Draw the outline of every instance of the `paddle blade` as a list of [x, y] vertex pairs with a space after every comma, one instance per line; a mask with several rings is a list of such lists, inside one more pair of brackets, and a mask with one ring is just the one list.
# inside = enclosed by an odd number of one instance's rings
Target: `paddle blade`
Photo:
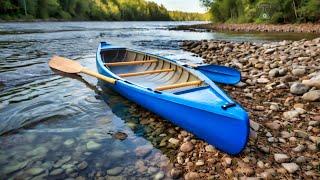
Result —
[[49, 62], [49, 66], [54, 69], [64, 72], [69, 73], [79, 73], [83, 68], [79, 62], [75, 61], [65, 58], [58, 56], [53, 56]]
[[233, 85], [238, 83], [241, 79], [241, 73], [237, 70], [236, 69], [224, 66], [214, 65], [201, 65], [203, 66], [198, 66], [195, 68], [205, 75], [213, 81], [219, 83], [228, 84]]

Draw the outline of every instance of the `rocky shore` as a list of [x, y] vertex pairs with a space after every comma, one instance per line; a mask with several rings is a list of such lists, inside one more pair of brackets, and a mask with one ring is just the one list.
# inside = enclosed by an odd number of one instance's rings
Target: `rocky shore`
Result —
[[295, 33], [309, 33], [320, 34], [320, 24], [277, 24], [279, 25], [271, 24], [254, 24], [250, 23], [244, 24], [216, 24], [211, 23], [207, 24], [203, 24], [191, 25], [179, 26], [172, 29], [173, 30], [180, 30], [201, 31], [221, 31], [226, 32], [224, 31], [237, 32], [277, 32], [290, 33], [288, 32]]
[[173, 166], [166, 176], [174, 178], [197, 179], [224, 179], [254, 177], [254, 179], [294, 179], [298, 178], [309, 179], [318, 179], [320, 175], [320, 131], [319, 127], [320, 119], [320, 38], [312, 40], [290, 41], [262, 44], [224, 42], [226, 41], [186, 41], [182, 44], [182, 48], [204, 58], [206, 63], [213, 63], [237, 68], [242, 74], [242, 81], [235, 86], [220, 86], [225, 90], [236, 100], [246, 108], [249, 113], [251, 130], [249, 143], [243, 153], [238, 156], [230, 156], [217, 150], [212, 146], [181, 129], [138, 107], [132, 107], [132, 113], [136, 113], [141, 117], [139, 123], [146, 126], [146, 135], [153, 144], [170, 157]]

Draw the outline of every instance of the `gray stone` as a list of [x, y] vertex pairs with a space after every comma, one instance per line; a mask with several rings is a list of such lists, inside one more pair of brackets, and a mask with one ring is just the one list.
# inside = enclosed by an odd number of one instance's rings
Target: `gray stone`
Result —
[[320, 88], [320, 78], [318, 79], [313, 79], [307, 80], [303, 80], [302, 83], [303, 84], [307, 86], [312, 87]]
[[275, 77], [279, 76], [279, 69], [277, 68], [273, 69], [272, 68], [269, 72], [269, 77]]
[[91, 140], [92, 141], [89, 141], [86, 145], [87, 149], [90, 151], [92, 151], [100, 149], [102, 145]]
[[171, 144], [178, 145], [180, 141], [179, 140], [174, 138], [171, 138], [167, 141], [170, 142]]
[[71, 160], [71, 156], [63, 156], [65, 157], [61, 157], [63, 158], [59, 160], [54, 164], [54, 167], [57, 167], [55, 168], [60, 167], [66, 163]]
[[81, 163], [77, 165], [78, 169], [83, 170], [87, 168], [88, 164], [86, 161], [85, 161], [81, 162]]
[[266, 78], [262, 77], [258, 79], [257, 78], [257, 82], [260, 84], [265, 84], [269, 82], [270, 82], [270, 80]]
[[267, 54], [273, 54], [271, 53], [275, 52], [276, 49], [272, 48], [268, 49], [266, 49], [264, 53]]
[[308, 101], [316, 101], [320, 100], [320, 90], [312, 90], [314, 91], [310, 91], [306, 93], [302, 96], [302, 99]]
[[304, 163], [308, 160], [305, 159], [307, 158], [303, 156], [299, 156], [295, 161], [297, 163]]
[[142, 145], [144, 146], [140, 146], [135, 149], [135, 151], [136, 155], [140, 157], [144, 157], [146, 156], [152, 151], [153, 147], [150, 145]]
[[281, 127], [279, 123], [275, 122], [269, 122], [265, 124], [267, 127], [273, 130], [277, 130]]
[[26, 169], [26, 173], [33, 176], [37, 175], [43, 172], [44, 170], [45, 172], [45, 169], [37, 167], [33, 167], [35, 168], [31, 168], [27, 170]]
[[300, 130], [294, 130], [296, 136], [301, 138], [305, 138], [305, 139], [309, 137], [308, 133], [304, 131]]
[[290, 110], [292, 111], [288, 111], [283, 113], [283, 117], [288, 120], [290, 120], [299, 116], [299, 112], [296, 110]]
[[301, 76], [305, 74], [306, 73], [306, 69], [304, 68], [296, 68], [298, 69], [293, 69], [292, 72], [293, 75], [297, 76]]
[[65, 141], [64, 142], [63, 144], [67, 147], [71, 147], [75, 142], [75, 140], [73, 139], [69, 139]]
[[297, 152], [301, 152], [305, 150], [305, 146], [300, 144], [296, 147], [292, 149], [294, 150], [292, 151]]
[[154, 180], [160, 180], [164, 178], [165, 176], [165, 174], [161, 171], [159, 172], [154, 176]]
[[120, 174], [123, 170], [123, 168], [121, 167], [115, 167], [107, 170], [107, 174], [111, 176], [116, 176]]
[[61, 174], [65, 171], [63, 169], [59, 168], [57, 169], [55, 169], [51, 171], [49, 175], [52, 176], [56, 176]]
[[288, 155], [284, 154], [276, 153], [278, 154], [274, 154], [274, 158], [276, 162], [281, 163], [287, 162], [290, 158]]
[[297, 171], [298, 169], [299, 171], [299, 166], [295, 163], [283, 163], [281, 164], [283, 168], [284, 167], [289, 173], [293, 173]]
[[301, 83], [297, 82], [296, 82], [292, 84], [290, 88], [290, 91], [292, 94], [301, 95], [307, 92], [310, 88], [307, 86]]
[[259, 123], [256, 122], [252, 120], [250, 120], [250, 126], [253, 130], [258, 131], [260, 127]]
[[14, 164], [16, 163], [11, 163], [11, 164], [6, 166], [2, 169], [2, 173], [7, 174], [9, 174], [19, 170], [22, 169], [27, 166], [28, 162], [26, 161], [18, 163]]

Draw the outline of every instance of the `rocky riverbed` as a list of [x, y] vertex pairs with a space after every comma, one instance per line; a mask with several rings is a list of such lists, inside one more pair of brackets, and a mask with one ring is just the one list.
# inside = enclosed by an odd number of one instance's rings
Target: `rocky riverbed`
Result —
[[297, 178], [316, 179], [320, 178], [320, 155], [319, 151], [320, 145], [320, 67], [320, 37], [309, 41], [305, 40], [297, 41], [284, 41], [264, 44], [244, 43], [237, 43], [221, 41], [186, 41], [182, 44], [182, 48], [204, 58], [205, 63], [219, 64], [237, 68], [242, 74], [242, 81], [235, 86], [220, 86], [225, 90], [236, 100], [244, 106], [249, 113], [251, 130], [249, 143], [243, 153], [238, 156], [230, 156], [220, 151], [189, 133], [136, 106], [131, 109], [132, 113], [136, 113], [141, 117], [139, 123], [146, 127], [146, 135], [153, 144], [167, 154], [173, 165], [167, 177], [191, 179], [219, 179], [252, 177], [266, 179], [293, 179]]
[[279, 25], [271, 24], [253, 24], [249, 23], [245, 24], [216, 24], [211, 23], [207, 24], [187, 25], [185, 25], [179, 26], [171, 29], [176, 30], [186, 30], [197, 31], [201, 30], [208, 31], [219, 31], [226, 32], [224, 31], [237, 32], [270, 32], [297, 33], [309, 33], [320, 34], [320, 24], [277, 24]]

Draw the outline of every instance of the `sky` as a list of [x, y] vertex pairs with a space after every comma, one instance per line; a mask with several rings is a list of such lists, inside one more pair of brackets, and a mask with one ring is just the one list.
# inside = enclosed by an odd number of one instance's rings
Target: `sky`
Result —
[[198, 12], [203, 13], [207, 10], [205, 8], [201, 6], [201, 4], [199, 0], [150, 0], [148, 1], [153, 1], [159, 4], [159, 5], [162, 4], [169, 10], [175, 10], [187, 12]]

